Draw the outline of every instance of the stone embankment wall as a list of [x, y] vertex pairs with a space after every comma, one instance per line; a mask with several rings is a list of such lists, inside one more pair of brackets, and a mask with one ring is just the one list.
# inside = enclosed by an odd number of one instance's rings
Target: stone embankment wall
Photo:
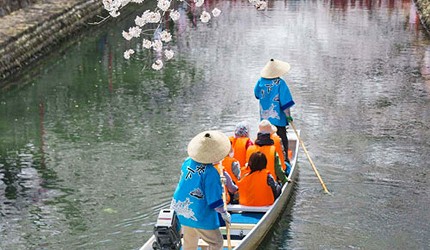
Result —
[[52, 0], [34, 4], [13, 12], [0, 18], [0, 88], [2, 82], [9, 76], [15, 73], [22, 68], [32, 63], [42, 55], [46, 54], [66, 39], [79, 30], [89, 25], [92, 19], [103, 10], [101, 0]]
[[[9, 76], [35, 61], [41, 56], [48, 53], [67, 38], [83, 27], [88, 26], [89, 21], [103, 10], [101, 0], [0, 0], [0, 89], [3, 81]], [[414, 0], [420, 14], [420, 18], [422, 23], [429, 32], [430, 30], [430, 0]]]
[[418, 10], [420, 17], [421, 22], [424, 26], [427, 31], [430, 32], [430, 0], [414, 0]]
[[12, 12], [28, 6], [31, 4], [38, 2], [40, 2], [40, 0], [0, 0], [0, 17], [4, 16]]

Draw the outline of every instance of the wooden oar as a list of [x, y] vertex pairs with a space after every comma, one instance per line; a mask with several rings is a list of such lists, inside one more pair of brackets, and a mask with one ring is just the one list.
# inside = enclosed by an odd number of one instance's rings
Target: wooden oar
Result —
[[326, 193], [330, 194], [320, 175], [307, 150], [295, 127], [292, 121], [289, 121], [289, 123], [293, 129], [304, 151], [313, 169], [321, 184], [323, 188]]
[[[220, 174], [223, 190], [222, 198], [223, 200], [224, 205], [224, 209], [227, 213], [228, 212], [227, 210], [226, 191], [226, 185], [225, 183], [226, 179], [225, 179], [223, 171], [224, 171], [223, 163], [221, 160], [220, 165]], [[230, 231], [230, 227], [229, 223], [226, 222], [226, 231], [228, 248], [229, 250], [232, 249]]]

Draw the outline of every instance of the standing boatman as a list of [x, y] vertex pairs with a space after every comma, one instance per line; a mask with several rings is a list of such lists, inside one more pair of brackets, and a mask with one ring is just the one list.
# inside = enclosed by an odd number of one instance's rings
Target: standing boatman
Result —
[[176, 212], [183, 231], [183, 250], [196, 250], [198, 246], [198, 241], [201, 237], [205, 242], [209, 244], [209, 249], [214, 250], [218, 250], [223, 249], [223, 237], [219, 229], [220, 225], [219, 214], [226, 223], [230, 224], [231, 216], [224, 208], [224, 202], [222, 198], [223, 190], [218, 170], [214, 167], [214, 163], [218, 163], [230, 153], [231, 145], [229, 138], [224, 133], [217, 131], [204, 131], [195, 136], [189, 143], [187, 151], [189, 156], [184, 162], [181, 169], [181, 176], [178, 185], [174, 194], [171, 206]]
[[290, 160], [288, 157], [288, 140], [286, 131], [286, 127], [293, 118], [291, 117], [290, 108], [295, 104], [290, 91], [285, 81], [281, 77], [286, 74], [287, 74], [290, 69], [290, 65], [286, 62], [274, 59], [270, 59], [270, 61], [265, 65], [260, 74], [261, 78], [257, 82], [254, 89], [255, 97], [259, 100], [260, 112], [260, 120], [266, 119], [270, 121], [270, 123], [276, 126], [278, 134], [282, 140], [285, 161], [290, 165]]

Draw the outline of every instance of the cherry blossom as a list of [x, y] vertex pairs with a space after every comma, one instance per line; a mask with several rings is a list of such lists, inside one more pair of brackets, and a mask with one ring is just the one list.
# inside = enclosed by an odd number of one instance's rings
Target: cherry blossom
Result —
[[158, 59], [152, 64], [152, 68], [155, 70], [161, 70], [159, 69], [163, 68], [163, 64], [162, 60]]
[[159, 8], [163, 11], [165, 11], [163, 12], [167, 11], [170, 5], [170, 1], [166, 0], [159, 0], [157, 6]]
[[153, 47], [154, 51], [157, 51], [158, 52], [162, 50], [163, 45], [161, 40], [155, 40], [152, 44], [152, 49]]
[[168, 43], [166, 42], [170, 42], [172, 39], [172, 35], [167, 31], [165, 30], [161, 32], [160, 35], [162, 41]]
[[196, 7], [200, 7], [204, 4], [204, 0], [193, 0], [195, 1], [195, 5]]
[[[203, 7], [205, 0], [157, 0], [156, 6], [153, 10], [146, 9], [141, 15], [137, 15], [134, 20], [135, 26], [129, 27], [128, 30], [123, 30], [122, 35], [125, 40], [130, 41], [130, 45], [133, 46], [133, 38], [144, 37], [140, 41], [142, 48], [147, 49], [150, 53], [144, 55], [154, 57], [152, 68], [155, 70], [161, 70], [164, 65], [163, 60], [169, 61], [174, 57], [175, 53], [169, 44], [172, 40], [172, 38], [175, 33], [166, 25], [169, 20], [176, 22], [181, 18], [181, 14], [176, 8], [175, 2], [182, 6], [195, 6], [196, 9], [193, 9], [193, 15], [197, 15], [202, 23], [207, 23], [212, 20], [212, 17], [217, 17], [221, 15], [221, 10], [217, 8], [209, 9], [208, 6]], [[119, 16], [122, 9], [129, 3], [140, 4], [145, 0], [102, 0], [104, 9], [110, 14], [104, 20], [109, 17], [115, 17]], [[247, 0], [258, 10], [263, 10], [267, 8], [267, 2], [259, 0]], [[142, 50], [137, 49], [138, 53], [131, 49], [127, 49], [124, 53], [124, 58], [129, 59], [133, 56], [142, 56]]]
[[125, 51], [124, 54], [124, 58], [128, 60], [129, 58], [130, 60], [130, 56], [136, 52], [132, 49], [129, 49]]
[[210, 14], [206, 11], [203, 11], [200, 17], [201, 22], [205, 23], [209, 22], [209, 21], [211, 18]]
[[164, 53], [167, 60], [171, 60], [169, 59], [173, 58], [174, 54], [175, 53], [171, 50], [165, 50]]
[[176, 10], [172, 10], [174, 11], [171, 11], [169, 15], [172, 20], [175, 21], [179, 20], [180, 16], [180, 13]]
[[218, 17], [221, 13], [221, 10], [217, 9], [219, 8], [215, 8], [212, 10], [212, 14], [214, 17]]
[[122, 34], [123, 38], [127, 40], [130, 40], [134, 37], [128, 33], [130, 32], [123, 31]]
[[150, 49], [152, 47], [152, 43], [151, 41], [147, 39], [143, 39], [142, 42], [142, 47], [146, 49]]

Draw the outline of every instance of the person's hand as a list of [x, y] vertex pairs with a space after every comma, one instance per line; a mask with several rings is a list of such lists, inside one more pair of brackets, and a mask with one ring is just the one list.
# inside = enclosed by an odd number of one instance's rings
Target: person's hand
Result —
[[224, 213], [221, 213], [221, 215], [226, 224], [229, 224], [230, 226], [231, 222], [231, 217], [230, 213], [226, 212], [222, 212]]
[[293, 120], [294, 119], [290, 116], [287, 116], [287, 120], [288, 122], [292, 122]]
[[224, 175], [221, 177], [220, 177], [222, 184], [222, 185], [226, 185], [226, 181], [225, 172]]

